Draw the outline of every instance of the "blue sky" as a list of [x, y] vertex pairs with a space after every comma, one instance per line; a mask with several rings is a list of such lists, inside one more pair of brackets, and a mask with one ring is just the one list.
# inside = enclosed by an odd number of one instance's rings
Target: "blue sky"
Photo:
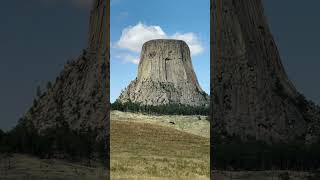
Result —
[[19, 0], [1, 1], [0, 12], [0, 20], [1, 24], [0, 33], [0, 51], [1, 55], [0, 62], [0, 82], [1, 86], [0, 91], [0, 129], [8, 130], [14, 126], [18, 120], [31, 106], [36, 95], [37, 86], [40, 85], [44, 89], [48, 81], [54, 81], [61, 71], [68, 60], [80, 55], [83, 49], [87, 46], [89, 18], [89, 13], [92, 0], [31, 0], [25, 1]]
[[210, 4], [209, 0], [187, 0], [163, 0], [159, 1], [143, 0], [131, 1], [133, 0], [111, 0], [110, 27], [111, 48], [110, 52], [111, 56], [110, 63], [111, 70], [110, 75], [110, 94], [111, 102], [114, 102], [120, 94], [121, 90], [125, 88], [131, 81], [136, 78], [139, 58], [140, 48], [143, 42], [151, 38], [172, 38], [185, 40], [189, 46], [191, 50], [193, 66], [201, 86], [208, 94], [210, 85], [210, 20], [209, 16], [210, 8]]

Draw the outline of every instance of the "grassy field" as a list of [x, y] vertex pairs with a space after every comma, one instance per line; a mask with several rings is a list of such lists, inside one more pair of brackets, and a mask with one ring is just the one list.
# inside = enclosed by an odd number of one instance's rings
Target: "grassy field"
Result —
[[[209, 123], [204, 116], [153, 116], [131, 113], [116, 112], [112, 111], [111, 116], [111, 179], [195, 179], [209, 179]], [[82, 180], [105, 180], [107, 172], [103, 168], [101, 164], [94, 164], [92, 168], [80, 163], [71, 163], [63, 160], [51, 159], [41, 159], [26, 155], [14, 154], [11, 158], [0, 154], [0, 180]]]
[[143, 113], [135, 113], [116, 111], [111, 111], [110, 116], [111, 116], [111, 120], [122, 121], [135, 122], [142, 123], [146, 123], [163, 126], [172, 128], [181, 131], [200, 136], [208, 138], [210, 137], [210, 124], [206, 116], [200, 116], [196, 115], [192, 116], [170, 115], [155, 116], [142, 114]]
[[101, 164], [96, 164], [92, 167], [85, 166], [78, 163], [70, 163], [65, 161], [52, 159], [49, 160], [41, 159], [25, 155], [14, 154], [11, 158], [0, 155], [0, 180], [76, 180], [106, 180], [106, 172], [103, 168]]
[[[208, 123], [203, 116], [200, 120], [196, 117], [180, 116], [149, 116], [140, 114], [113, 112], [111, 114], [111, 179], [201, 179], [209, 179], [209, 156], [210, 152], [209, 147], [209, 138], [204, 136], [208, 136], [209, 130], [206, 135], [202, 123]], [[199, 132], [189, 132], [193, 125]]]
[[[205, 179], [209, 179], [209, 123], [204, 116], [152, 116], [139, 113], [127, 113], [116, 111], [111, 111], [111, 179]], [[247, 171], [237, 172], [213, 171], [213, 180], [287, 180], [285, 176], [288, 172], [289, 180], [317, 180], [311, 177], [311, 173], [306, 172], [278, 171]]]
[[[210, 152], [209, 145], [209, 123], [205, 117], [191, 116], [151, 116], [140, 114], [111, 111], [111, 118], [111, 179], [161, 180], [162, 179], [201, 180], [209, 179], [209, 156]], [[101, 164], [96, 163], [89, 167], [81, 163], [71, 163], [66, 161], [53, 159], [47, 160], [24, 155], [15, 154], [10, 158], [0, 154], [0, 180], [101, 180], [105, 180], [107, 173]], [[230, 172], [220, 171], [213, 171], [213, 180], [284, 180], [285, 171]], [[290, 180], [316, 180], [320, 178], [311, 178], [311, 173], [303, 172], [288, 172]]]
[[[213, 179], [216, 180], [317, 180], [311, 178], [311, 173], [305, 172], [282, 171], [252, 171], [232, 172], [218, 171], [214, 171], [213, 174]], [[286, 178], [288, 177], [289, 179]]]

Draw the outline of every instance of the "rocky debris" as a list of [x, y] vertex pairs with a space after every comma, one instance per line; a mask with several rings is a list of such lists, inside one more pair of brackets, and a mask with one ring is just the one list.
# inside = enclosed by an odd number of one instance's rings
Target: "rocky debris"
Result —
[[152, 105], [177, 104], [196, 106], [207, 106], [209, 103], [209, 97], [201, 88], [197, 80], [197, 78], [194, 72], [191, 60], [190, 51], [188, 46], [184, 41], [178, 40], [158, 39], [156, 40], [152, 40], [145, 43], [142, 48], [137, 78], [129, 84], [127, 88], [123, 91], [117, 100], [122, 103], [130, 101], [136, 103], [140, 103], [144, 105]]
[[[108, 126], [108, 107], [109, 101], [107, 93], [108, 89], [107, 75], [109, 70], [109, 66], [106, 62], [108, 46], [100, 45], [110, 41], [107, 40], [107, 25], [104, 21], [106, 20], [106, 1], [97, 0], [93, 2], [93, 7], [91, 11], [89, 41], [88, 48], [84, 50], [83, 55], [66, 64], [64, 68], [52, 86], [36, 100], [34, 104], [25, 115], [23, 119], [33, 123], [34, 127], [41, 133], [50, 128], [58, 127], [66, 123], [73, 129], [85, 129], [89, 128], [98, 130], [100, 132], [105, 134]], [[101, 26], [97, 26], [101, 22]]]
[[213, 133], [218, 132], [226, 137], [231, 136], [237, 136], [244, 140], [251, 138], [268, 142], [288, 142], [300, 139], [305, 139], [307, 143], [314, 142], [319, 139], [319, 121], [319, 108], [306, 101], [302, 95], [298, 92], [288, 78], [282, 65], [278, 50], [274, 41], [264, 14], [263, 7], [261, 0], [224, 0], [217, 4], [212, 5], [216, 13], [217, 21], [216, 37], [212, 46], [217, 48], [217, 57], [213, 59], [212, 68], [213, 76], [211, 80], [212, 85], [213, 127]]

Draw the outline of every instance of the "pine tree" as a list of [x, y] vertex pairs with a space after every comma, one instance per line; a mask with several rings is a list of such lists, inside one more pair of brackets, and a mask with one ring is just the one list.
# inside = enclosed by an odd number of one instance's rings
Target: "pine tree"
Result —
[[52, 83], [49, 81], [47, 84], [47, 88], [48, 90], [52, 88]]
[[37, 97], [40, 97], [41, 95], [41, 87], [39, 86], [37, 86], [37, 92], [36, 93]]

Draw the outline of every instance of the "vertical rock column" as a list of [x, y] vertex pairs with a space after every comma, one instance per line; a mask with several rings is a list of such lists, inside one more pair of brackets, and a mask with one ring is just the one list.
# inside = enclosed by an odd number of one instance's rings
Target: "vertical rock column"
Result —
[[212, 113], [213, 119], [212, 126], [213, 137], [215, 133], [219, 133], [224, 137], [232, 137], [236, 136], [244, 140], [252, 138], [269, 142], [277, 142], [282, 141], [287, 142], [306, 135], [307, 127], [307, 121], [299, 104], [301, 104], [300, 95], [290, 81], [287, 76], [282, 65], [279, 54], [266, 20], [263, 10], [263, 6], [261, 0], [217, 0], [212, 3], [212, 27], [214, 32], [211, 41], [213, 46], [211, 68], [212, 66], [211, 92], [212, 90]]
[[105, 161], [107, 170], [109, 175], [110, 166], [109, 162], [110, 158], [110, 114], [109, 115], [110, 107], [110, 46], [110, 21], [109, 17], [110, 11], [110, 0], [94, 0], [91, 11], [90, 16], [90, 23], [88, 43], [88, 49], [90, 56], [96, 60], [97, 64], [98, 78], [101, 84], [101, 88], [103, 95], [101, 101], [106, 104], [102, 110], [104, 112], [103, 121], [104, 124], [103, 129], [103, 133], [105, 141], [105, 150], [106, 154]]

